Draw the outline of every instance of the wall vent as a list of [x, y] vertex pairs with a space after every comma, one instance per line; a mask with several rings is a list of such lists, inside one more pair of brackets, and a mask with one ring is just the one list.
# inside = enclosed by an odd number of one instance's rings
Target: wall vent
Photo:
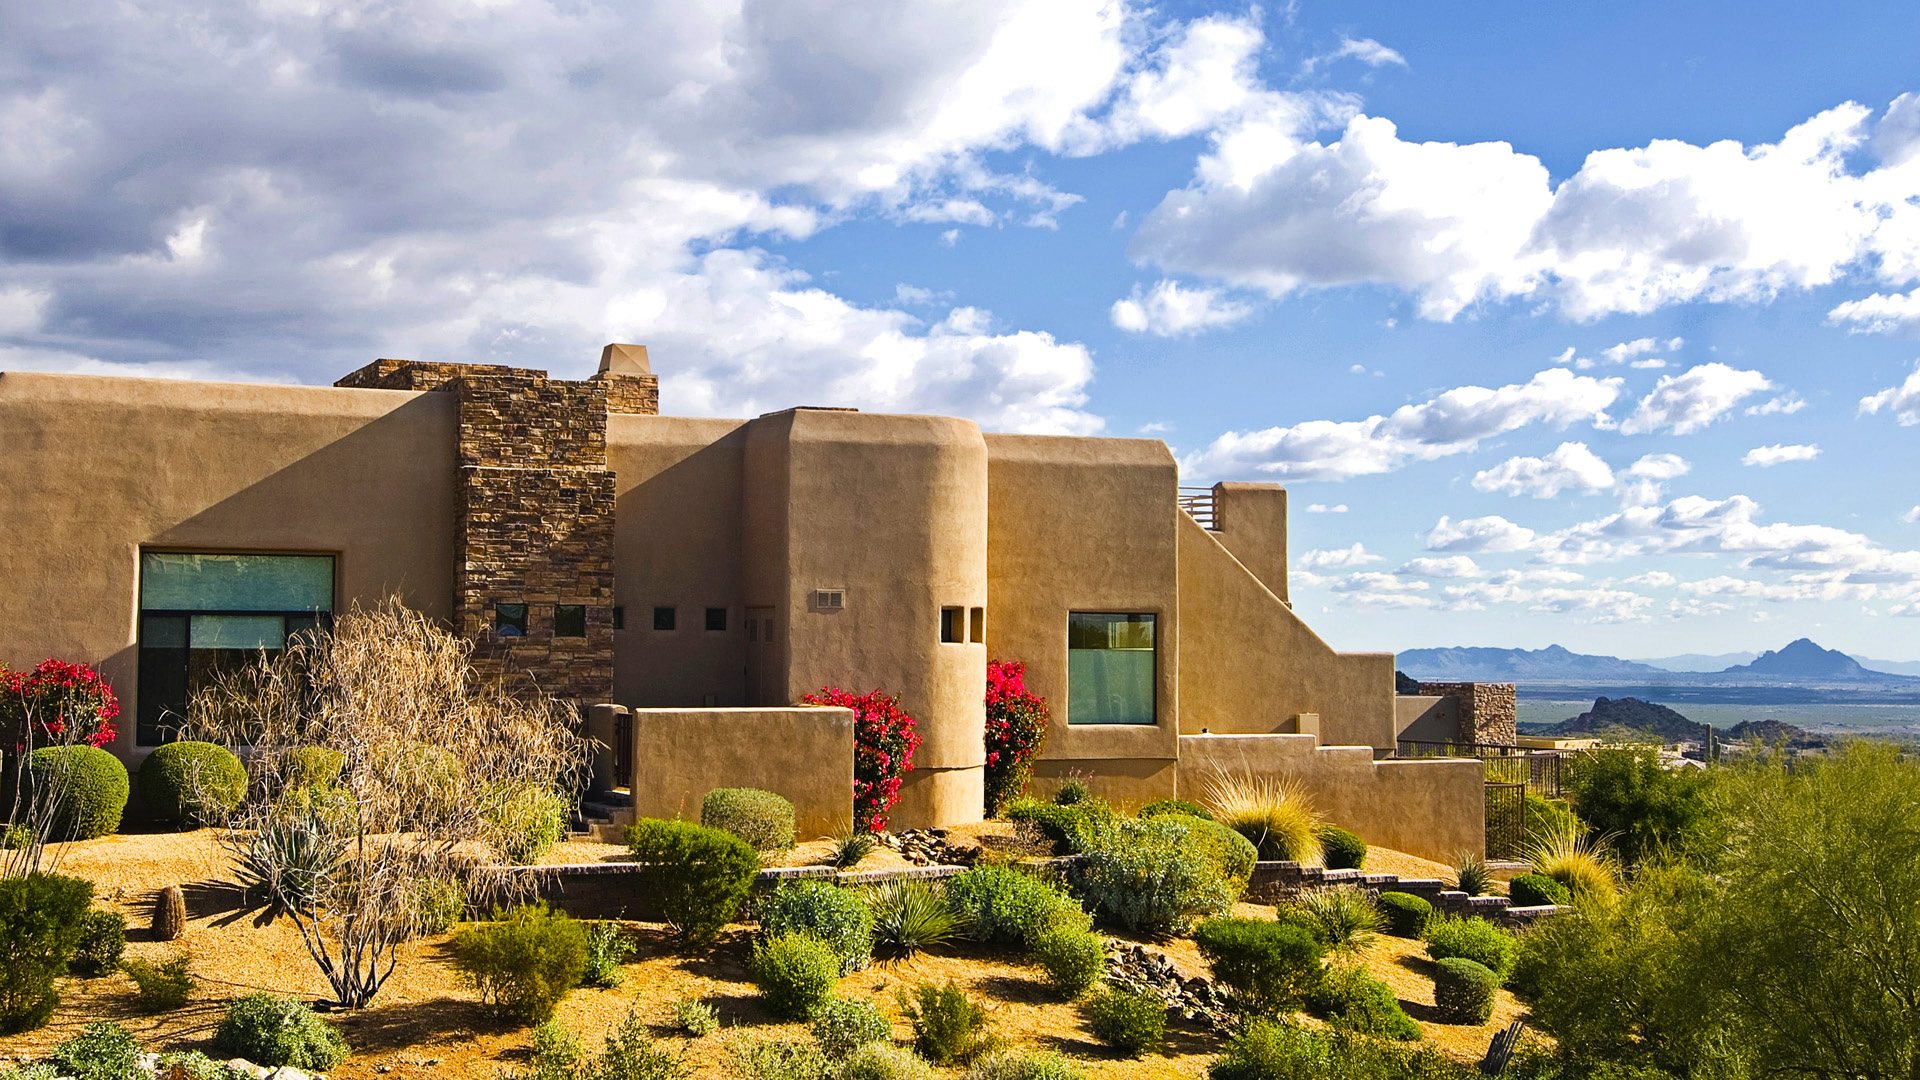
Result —
[[845, 589], [815, 589], [812, 595], [812, 607], [815, 611], [824, 612], [835, 612], [843, 610], [845, 606]]

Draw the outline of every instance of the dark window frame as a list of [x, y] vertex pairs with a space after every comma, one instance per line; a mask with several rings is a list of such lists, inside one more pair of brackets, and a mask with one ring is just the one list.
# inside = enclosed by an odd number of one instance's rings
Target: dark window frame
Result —
[[[587, 604], [556, 604], [554, 608], [553, 625], [553, 634], [554, 638], [580, 639], [588, 636]], [[563, 618], [567, 621], [563, 630]]]
[[725, 607], [707, 607], [705, 611], [705, 630], [709, 632], [723, 632], [728, 629], [729, 615], [729, 609]]
[[653, 630], [660, 632], [673, 632], [677, 630], [677, 606], [654, 606], [653, 611]]
[[[1161, 722], [1158, 697], [1161, 670], [1157, 611], [1076, 610], [1067, 613], [1069, 671], [1068, 678], [1066, 723], [1070, 726], [1126, 728], [1142, 729], [1159, 726]], [[1100, 617], [1124, 619], [1130, 623], [1143, 622], [1152, 627], [1152, 664], [1149, 678], [1148, 713], [1149, 719], [1145, 721], [1113, 721], [1107, 720], [1075, 721], [1072, 710], [1072, 655], [1076, 650], [1072, 643], [1073, 622], [1076, 617]]]

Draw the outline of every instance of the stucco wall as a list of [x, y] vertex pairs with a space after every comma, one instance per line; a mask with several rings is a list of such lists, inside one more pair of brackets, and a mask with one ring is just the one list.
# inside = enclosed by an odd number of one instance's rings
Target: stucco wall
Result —
[[119, 752], [132, 759], [137, 707], [137, 571], [141, 546], [193, 550], [335, 553], [338, 607], [397, 593], [410, 605], [442, 619], [451, 617], [455, 490], [455, 400], [447, 394], [0, 373], [0, 492], [7, 494], [0, 525], [0, 659], [17, 667], [51, 656], [100, 664], [124, 702]]
[[1179, 580], [1184, 648], [1180, 670], [1181, 732], [1268, 733], [1292, 730], [1297, 714], [1318, 713], [1321, 739], [1329, 745], [1362, 745], [1391, 750], [1396, 736], [1392, 654], [1336, 653], [1214, 538], [1185, 514], [1180, 514]]
[[[987, 644], [993, 657], [1026, 662], [1028, 687], [1048, 700], [1053, 716], [1047, 744], [1036, 770], [1036, 786], [1042, 793], [1069, 770], [1092, 772], [1103, 795], [1126, 803], [1172, 794], [1185, 645], [1178, 582], [1177, 468], [1165, 445], [1151, 440], [989, 435]], [[1076, 725], [1069, 723], [1067, 621], [1073, 612], [1154, 612], [1157, 653], [1156, 725]]]
[[1395, 699], [1396, 723], [1399, 739], [1423, 742], [1451, 742], [1459, 739], [1460, 723], [1460, 709], [1456, 699], [1449, 696], [1423, 695], [1397, 695]]
[[1203, 800], [1209, 782], [1217, 777], [1243, 774], [1287, 776], [1298, 783], [1322, 819], [1358, 833], [1366, 842], [1449, 863], [1463, 853], [1485, 854], [1484, 779], [1480, 762], [1461, 759], [1375, 760], [1366, 747], [1322, 746], [1310, 735], [1183, 735], [1178, 786], [1182, 797]]
[[634, 771], [631, 784], [637, 816], [699, 818], [701, 799], [715, 787], [754, 787], [778, 793], [794, 804], [799, 838], [812, 839], [846, 828], [851, 820], [854, 736], [852, 711], [833, 708], [742, 708], [734, 709], [633, 709]]
[[1289, 599], [1288, 570], [1288, 499], [1286, 490], [1278, 484], [1234, 482], [1223, 482], [1213, 485], [1215, 516], [1214, 536], [1242, 565], [1283, 602]]

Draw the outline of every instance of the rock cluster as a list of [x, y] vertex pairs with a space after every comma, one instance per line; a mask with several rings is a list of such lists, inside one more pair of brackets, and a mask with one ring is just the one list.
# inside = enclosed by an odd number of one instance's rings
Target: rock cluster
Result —
[[[325, 1073], [311, 1073], [289, 1065], [276, 1067], [259, 1065], [240, 1058], [235, 1058], [215, 1065], [215, 1069], [224, 1066], [227, 1075], [235, 1080], [328, 1080]], [[185, 1066], [179, 1064], [161, 1065], [161, 1055], [157, 1053], [142, 1053], [136, 1061], [136, 1066], [142, 1075], [162, 1080], [190, 1080], [192, 1075]], [[30, 1056], [22, 1055], [12, 1060], [22, 1070], [36, 1063]]]
[[1232, 1015], [1223, 992], [1205, 977], [1183, 977], [1167, 955], [1139, 945], [1117, 944], [1108, 956], [1108, 979], [1112, 984], [1134, 992], [1152, 993], [1166, 1002], [1170, 1015], [1186, 1022], [1220, 1031], [1228, 1030]]
[[897, 852], [906, 860], [916, 866], [972, 866], [979, 856], [981, 850], [976, 845], [951, 843], [948, 830], [942, 828], [909, 829], [896, 833], [878, 833], [878, 839], [881, 844]]

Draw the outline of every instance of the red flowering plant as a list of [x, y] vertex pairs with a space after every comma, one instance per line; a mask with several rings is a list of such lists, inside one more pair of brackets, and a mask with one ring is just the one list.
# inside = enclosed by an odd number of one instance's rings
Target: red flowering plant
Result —
[[912, 769], [913, 755], [920, 743], [915, 720], [900, 705], [900, 698], [877, 689], [860, 696], [836, 687], [828, 687], [801, 699], [807, 704], [848, 708], [854, 712], [856, 738], [853, 795], [853, 825], [856, 832], [884, 831], [888, 823], [887, 813], [898, 801], [903, 775]]
[[1025, 789], [1031, 777], [1033, 760], [1045, 743], [1050, 714], [1046, 701], [1026, 688], [1023, 662], [990, 660], [987, 668], [985, 740], [986, 754], [985, 809], [989, 817], [998, 816], [1009, 802]]
[[120, 712], [118, 700], [108, 683], [90, 666], [49, 659], [27, 672], [15, 672], [0, 663], [0, 756], [6, 757], [9, 798], [0, 846], [0, 877], [14, 877], [40, 870], [43, 853], [59, 822], [68, 782], [68, 767], [57, 768], [52, 775], [29, 778], [35, 751], [46, 747], [107, 746], [118, 736], [114, 723]]

